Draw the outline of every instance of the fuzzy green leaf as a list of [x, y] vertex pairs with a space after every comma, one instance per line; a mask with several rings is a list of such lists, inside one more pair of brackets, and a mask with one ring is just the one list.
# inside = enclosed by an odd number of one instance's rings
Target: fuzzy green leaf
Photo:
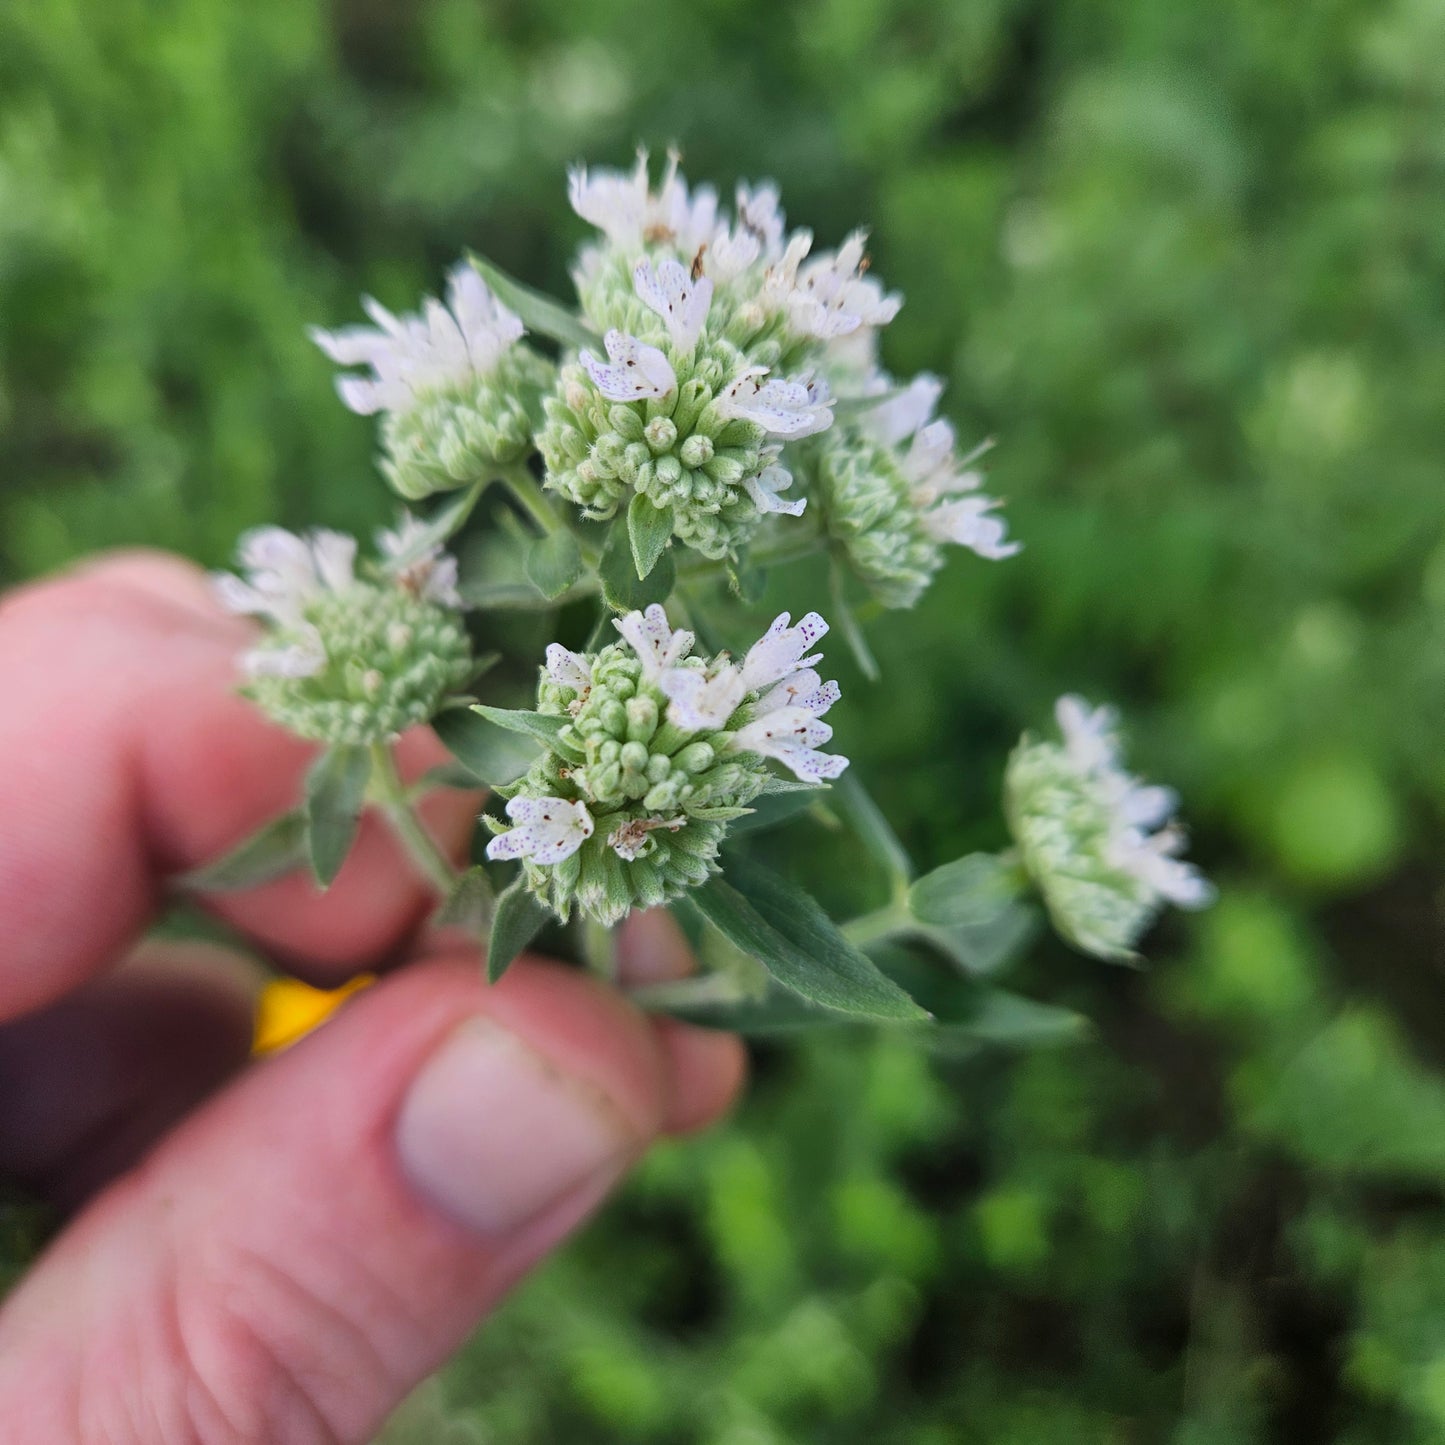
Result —
[[627, 528], [637, 578], [641, 581], [648, 578], [667, 547], [673, 531], [674, 517], [671, 506], [657, 507], [642, 492], [634, 493], [627, 512]]
[[928, 1016], [864, 954], [847, 941], [813, 898], [776, 874], [742, 857], [729, 861], [726, 880], [716, 877], [690, 895], [692, 902], [731, 942], [762, 964], [776, 981], [796, 994], [826, 1008], [861, 1017], [888, 1020], [919, 1020]]
[[459, 875], [451, 891], [434, 915], [433, 926], [458, 928], [477, 937], [485, 936], [490, 930], [496, 905], [496, 897], [485, 869], [478, 864]]
[[528, 330], [543, 335], [568, 347], [603, 352], [602, 343], [576, 315], [549, 297], [516, 280], [489, 261], [473, 253], [468, 253], [468, 259], [501, 303], [517, 314]]
[[620, 520], [612, 526], [599, 565], [598, 573], [605, 601], [617, 612], [627, 612], [643, 609], [652, 604], [665, 602], [671, 593], [676, 579], [676, 569], [671, 550], [664, 551], [645, 579], [639, 579], [630, 539], [630, 530], [625, 521]]
[[779, 826], [808, 810], [824, 790], [810, 787], [774, 796], [766, 794], [756, 800], [748, 816], [737, 821], [728, 831], [727, 840]]
[[329, 886], [342, 866], [355, 838], [372, 769], [372, 760], [366, 748], [352, 745], [337, 745], [324, 752], [311, 767], [306, 778], [306, 833], [307, 851], [314, 876], [322, 889]]
[[526, 887], [525, 878], [519, 875], [497, 898], [491, 929], [487, 964], [489, 981], [496, 982], [516, 958], [534, 939], [548, 920], [549, 912]]
[[538, 749], [528, 735], [501, 726], [469, 708], [444, 710], [432, 720], [432, 727], [447, 748], [475, 779], [494, 787], [505, 787], [517, 781], [527, 770], [538, 755]]
[[305, 866], [308, 860], [306, 814], [299, 809], [276, 818], [217, 860], [184, 875], [179, 881], [182, 887], [201, 892], [236, 892], [257, 887]]
[[412, 537], [408, 546], [401, 554], [388, 560], [388, 567], [393, 571], [401, 571], [422, 559], [434, 548], [445, 544], [461, 529], [492, 479], [488, 479], [470, 485], [437, 510]]
[[528, 578], [548, 601], [557, 598], [575, 582], [583, 571], [583, 558], [577, 539], [568, 531], [560, 530], [534, 540], [524, 556], [524, 567]]
[[512, 732], [530, 736], [549, 746], [555, 746], [558, 742], [560, 731], [569, 725], [571, 719], [523, 710], [501, 709], [477, 703], [469, 710]]
[[922, 922], [946, 928], [958, 926], [977, 928], [992, 923], [1020, 899], [1021, 887], [1017, 869], [995, 855], [976, 853], [950, 862], [918, 879], [911, 887], [908, 897], [910, 912]]

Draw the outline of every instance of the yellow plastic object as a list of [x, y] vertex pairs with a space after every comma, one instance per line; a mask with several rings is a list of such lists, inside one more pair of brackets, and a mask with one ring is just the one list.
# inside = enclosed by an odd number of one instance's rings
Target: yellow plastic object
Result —
[[279, 978], [266, 985], [257, 1003], [252, 1051], [257, 1055], [271, 1054], [287, 1048], [325, 1022], [346, 999], [375, 982], [375, 975], [362, 974], [333, 990], [317, 989], [292, 978]]

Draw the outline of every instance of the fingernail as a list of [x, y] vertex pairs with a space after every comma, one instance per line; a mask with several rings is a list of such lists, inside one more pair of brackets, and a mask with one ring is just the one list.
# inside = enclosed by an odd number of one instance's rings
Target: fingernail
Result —
[[620, 1177], [638, 1143], [621, 1115], [601, 1093], [565, 1073], [515, 1035], [486, 1019], [469, 1021], [448, 1038], [415, 1079], [400, 1111], [396, 1137], [402, 1168], [414, 1187], [445, 1213], [487, 1236], [505, 1236], [521, 1228], [582, 1184], [594, 1183], [611, 1169]]

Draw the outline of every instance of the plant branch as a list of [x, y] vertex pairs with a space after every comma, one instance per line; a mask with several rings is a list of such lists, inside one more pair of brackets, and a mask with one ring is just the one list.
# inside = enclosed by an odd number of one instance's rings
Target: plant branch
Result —
[[393, 832], [421, 874], [444, 897], [450, 895], [458, 876], [457, 871], [428, 832], [412, 806], [390, 750], [385, 743], [372, 744], [374, 796], [377, 803]]

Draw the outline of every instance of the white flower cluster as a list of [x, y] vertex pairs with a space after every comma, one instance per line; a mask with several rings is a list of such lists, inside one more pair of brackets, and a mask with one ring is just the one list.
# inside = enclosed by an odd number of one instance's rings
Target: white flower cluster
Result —
[[456, 560], [429, 539], [426, 527], [406, 514], [395, 529], [378, 532], [376, 581], [357, 577], [355, 538], [323, 529], [302, 537], [278, 527], [261, 527], [242, 536], [237, 553], [245, 577], [222, 573], [212, 578], [218, 599], [230, 612], [262, 618], [269, 626], [265, 638], [240, 659], [250, 694], [272, 717], [303, 736], [329, 742], [387, 737], [430, 716], [446, 691], [469, 671], [470, 646], [456, 611], [460, 606]]
[[422, 315], [397, 317], [370, 297], [363, 298], [363, 306], [376, 325], [328, 331], [312, 327], [309, 337], [338, 365], [370, 367], [372, 377], [340, 376], [335, 385], [344, 404], [359, 415], [408, 411], [429, 395], [492, 376], [511, 347], [525, 334], [521, 319], [496, 300], [470, 263], [461, 262], [448, 275], [447, 304], [425, 297]]
[[1195, 910], [1211, 903], [1215, 891], [1197, 869], [1181, 859], [1186, 835], [1171, 820], [1179, 801], [1172, 789], [1143, 784], [1123, 768], [1115, 712], [1107, 707], [1093, 708], [1076, 696], [1064, 696], [1055, 707], [1063, 745], [1025, 739], [1011, 758], [1006, 779], [1006, 807], [1024, 865], [1038, 886], [1059, 931], [1084, 950], [1109, 959], [1128, 959], [1138, 937], [1165, 903]]
[[[633, 711], [620, 714], [632, 746], [643, 750], [636, 773], [652, 778], [639, 720], [648, 717], [648, 708], [636, 702], [654, 690], [666, 700], [665, 718], [674, 731], [668, 745], [702, 780], [697, 798], [705, 813], [721, 800], [708, 790], [710, 769], [732, 756], [758, 755], [780, 762], [802, 780], [813, 784], [838, 777], [849, 763], [845, 756], [819, 751], [833, 736], [822, 717], [841, 696], [836, 681], [824, 682], [814, 667], [822, 654], [804, 655], [829, 629], [819, 614], [809, 613], [795, 625], [782, 613], [738, 665], [723, 655], [706, 662], [691, 657], [694, 633], [672, 628], [662, 607], [655, 605], [620, 618], [614, 625], [631, 650], [639, 675], [625, 696]], [[585, 798], [521, 795], [510, 799], [506, 811], [514, 826], [493, 839], [487, 850], [491, 859], [530, 859], [535, 865], [554, 865], [573, 855], [594, 833], [596, 822]], [[547, 649], [546, 677], [554, 686], [575, 694], [568, 711], [576, 718], [591, 699], [601, 662], [553, 644]], [[628, 808], [610, 828], [607, 845], [624, 860], [636, 860], [650, 834], [662, 828], [676, 833], [690, 821], [685, 806], [681, 813], [645, 817]], [[600, 783], [590, 784], [586, 766], [572, 766], [565, 773], [592, 801], [618, 802]], [[742, 774], [725, 767], [726, 780], [715, 787], [736, 792]], [[703, 757], [690, 744], [705, 736]], [[762, 779], [746, 778], [753, 796]]]

